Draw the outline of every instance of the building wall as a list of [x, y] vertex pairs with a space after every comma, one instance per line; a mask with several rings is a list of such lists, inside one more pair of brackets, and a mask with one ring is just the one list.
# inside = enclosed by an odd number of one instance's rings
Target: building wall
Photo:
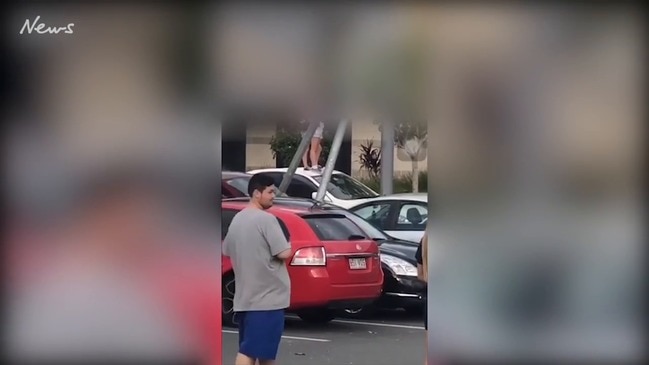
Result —
[[273, 168], [276, 166], [276, 162], [269, 145], [271, 138], [275, 133], [276, 127], [276, 123], [261, 123], [259, 124], [251, 125], [247, 128], [246, 141], [246, 169], [248, 170], [264, 168]]

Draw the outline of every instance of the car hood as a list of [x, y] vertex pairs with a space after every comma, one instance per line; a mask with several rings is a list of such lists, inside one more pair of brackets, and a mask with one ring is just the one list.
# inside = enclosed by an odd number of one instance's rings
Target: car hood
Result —
[[380, 254], [386, 254], [391, 255], [404, 260], [416, 266], [416, 263], [415, 255], [419, 245], [418, 243], [409, 241], [394, 239], [383, 241], [379, 243]]

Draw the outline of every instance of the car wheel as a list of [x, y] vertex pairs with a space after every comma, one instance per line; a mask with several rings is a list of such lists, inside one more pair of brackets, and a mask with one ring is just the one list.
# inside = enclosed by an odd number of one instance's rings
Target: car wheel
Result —
[[407, 314], [414, 316], [423, 316], [425, 310], [427, 310], [425, 306], [423, 305], [415, 305], [413, 306], [405, 307], [404, 310], [405, 310]]
[[223, 278], [222, 283], [222, 325], [229, 327], [236, 327], [234, 316], [234, 304], [235, 282], [233, 274], [229, 274]]
[[297, 312], [298, 317], [305, 322], [312, 324], [325, 324], [331, 322], [335, 317], [333, 311], [326, 309], [310, 309], [308, 310], [303, 310]]

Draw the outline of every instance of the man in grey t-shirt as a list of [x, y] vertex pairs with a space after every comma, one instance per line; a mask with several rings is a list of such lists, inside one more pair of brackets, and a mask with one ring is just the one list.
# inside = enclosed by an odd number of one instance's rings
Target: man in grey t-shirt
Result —
[[256, 360], [261, 365], [269, 365], [274, 363], [284, 328], [284, 311], [290, 305], [290, 281], [285, 261], [291, 256], [291, 247], [276, 217], [265, 210], [272, 206], [275, 195], [274, 179], [266, 175], [258, 174], [249, 179], [248, 190], [250, 197], [250, 205], [235, 215], [230, 225], [223, 243], [223, 254], [231, 259], [235, 276], [234, 312], [239, 323], [239, 352], [236, 358], [235, 365], [255, 365]]

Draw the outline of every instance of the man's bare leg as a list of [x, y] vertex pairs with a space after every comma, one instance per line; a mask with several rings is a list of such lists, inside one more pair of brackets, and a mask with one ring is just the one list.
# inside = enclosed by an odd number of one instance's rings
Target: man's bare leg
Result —
[[259, 365], [275, 365], [275, 360], [258, 360]]
[[255, 365], [257, 359], [251, 358], [238, 352], [235, 361], [235, 365]]
[[322, 149], [323, 151], [322, 144], [322, 139], [319, 139], [317, 146], [316, 153], [315, 161], [319, 164], [321, 153], [322, 155]]

